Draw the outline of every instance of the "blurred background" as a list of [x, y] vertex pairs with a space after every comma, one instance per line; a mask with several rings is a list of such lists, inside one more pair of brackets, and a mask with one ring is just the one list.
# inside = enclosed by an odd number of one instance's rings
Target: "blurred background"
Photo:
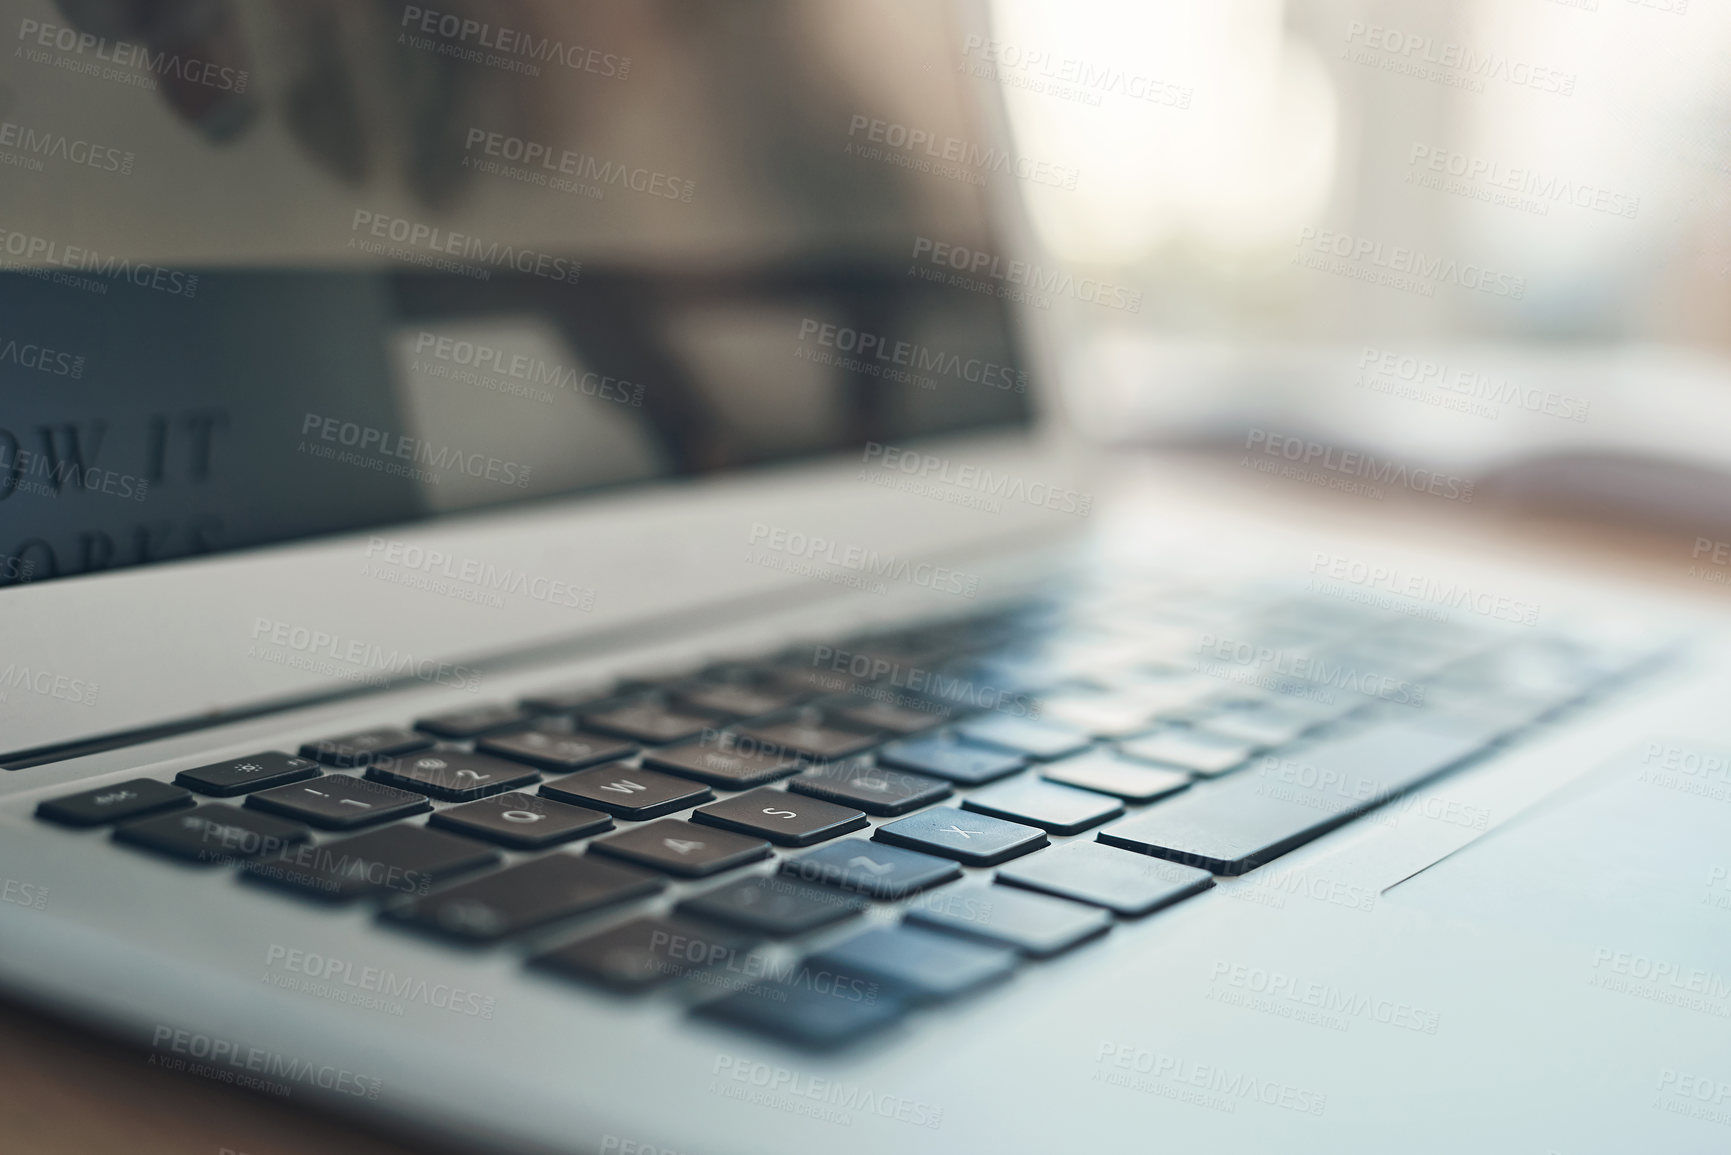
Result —
[[[1727, 89], [1731, 9], [1683, 0], [1471, 0], [1443, 5], [1399, 0], [1054, 5], [996, 0], [999, 79], [1019, 145], [1031, 154], [1067, 157], [1085, 174], [1072, 194], [1030, 184], [1026, 191], [1034, 230], [1051, 251], [1146, 293], [1140, 317], [1068, 308], [1097, 338], [1070, 376], [1091, 390], [1075, 416], [1099, 435], [1231, 436], [1250, 419], [1290, 432], [1327, 430], [1334, 441], [1368, 443], [1477, 472], [1540, 454], [1652, 456], [1716, 469], [1725, 465], [1726, 348], [1731, 344], [1731, 95]], [[1053, 56], [1142, 73], [1178, 89], [1184, 104], [1125, 98], [1101, 83], [1040, 91]], [[1643, 504], [1626, 462], [1615, 485], [1582, 491], [1591, 500]], [[1469, 264], [1496, 277], [1491, 289], [1470, 287]]]

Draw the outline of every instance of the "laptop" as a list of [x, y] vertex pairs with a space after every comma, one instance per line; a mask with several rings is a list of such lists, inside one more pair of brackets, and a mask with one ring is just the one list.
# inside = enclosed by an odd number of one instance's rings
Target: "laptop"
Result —
[[[1099, 448], [1069, 319], [1141, 312], [1140, 291], [1048, 255], [1023, 204], [1082, 187], [1076, 167], [1027, 147], [1015, 100], [1190, 108], [1180, 79], [1031, 54], [979, 9], [906, 4], [199, 8], [19, 4], [0, 108], [1, 340], [0, 987], [11, 1002], [108, 1034], [152, 1069], [359, 1121], [430, 1149], [642, 1155], [831, 1152], [1724, 1150], [1731, 1106], [1726, 670], [1716, 611], [1606, 575], [1476, 556], [1428, 518], [1471, 480], [1293, 426], [1236, 426], [1225, 471]], [[1360, 27], [1350, 50], [1418, 69], [1423, 37]], [[1313, 515], [1293, 496], [1318, 489], [1360, 502], [1353, 515]], [[1694, 561], [1711, 574], [1728, 552], [1710, 537]]]

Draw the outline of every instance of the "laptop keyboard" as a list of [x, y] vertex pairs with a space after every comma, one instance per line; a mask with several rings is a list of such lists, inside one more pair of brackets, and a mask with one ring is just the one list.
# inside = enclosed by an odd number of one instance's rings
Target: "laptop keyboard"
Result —
[[[1651, 655], [1572, 634], [1443, 624], [1280, 591], [1140, 587], [1063, 598], [1043, 596], [1006, 608], [618, 685], [604, 692], [565, 689], [304, 743], [296, 753], [273, 751], [48, 799], [36, 815], [67, 827], [111, 826], [117, 844], [192, 865], [237, 869], [264, 901], [377, 902], [382, 923], [459, 945], [514, 943], [538, 972], [641, 997], [673, 987], [706, 1017], [813, 1046], [835, 1046], [1107, 934], [1118, 920], [1146, 917], [1277, 858], [1600, 691]], [[896, 921], [861, 916], [888, 905]], [[669, 910], [660, 892], [684, 884]]]

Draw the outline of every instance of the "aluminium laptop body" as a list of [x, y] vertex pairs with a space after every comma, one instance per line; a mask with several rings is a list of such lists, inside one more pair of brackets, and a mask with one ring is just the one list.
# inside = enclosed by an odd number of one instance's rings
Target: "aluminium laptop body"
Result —
[[[1319, 532], [1184, 481], [1084, 461], [1063, 432], [1037, 314], [980, 282], [920, 275], [935, 253], [1021, 252], [991, 180], [890, 181], [898, 126], [973, 146], [1003, 139], [988, 101], [897, 114], [896, 84], [943, 67], [983, 26], [908, 9], [820, 46], [790, 17], [723, 18], [658, 39], [624, 23], [518, 28], [406, 8], [378, 27], [290, 25], [271, 91], [298, 93], [300, 118], [272, 119], [236, 88], [249, 60], [221, 27], [192, 42], [215, 68], [150, 102], [131, 91], [163, 67], [173, 30], [82, 28], [43, 5], [16, 14], [25, 48], [6, 115], [52, 143], [11, 188], [6, 322], [33, 363], [15, 362], [7, 573], [0, 976], [12, 998], [112, 1033], [149, 1064], [339, 1112], [460, 1150], [649, 1152], [1122, 1150], [1157, 1145], [1300, 1150], [1721, 1150], [1727, 1107], [1723, 659], [1706, 642], [1718, 620], [1586, 578], [1468, 562], [1378, 527]], [[532, 66], [606, 104], [612, 83], [674, 121], [682, 95], [773, 180], [742, 190], [677, 132], [626, 151], [601, 117], [569, 173], [544, 124], [498, 95]], [[429, 82], [466, 117], [453, 137], [372, 104], [308, 63], [356, 57]], [[397, 129], [398, 195], [359, 198], [340, 180], [345, 110]], [[1469, 592], [1442, 615], [1352, 597], [1366, 558]], [[594, 235], [553, 246], [542, 223], [473, 208], [606, 205]], [[898, 374], [863, 356], [862, 335], [1000, 369]], [[892, 42], [880, 88], [818, 86], [826, 66]], [[672, 80], [747, 82], [778, 67], [776, 91], [707, 106]], [[76, 142], [135, 156], [104, 173], [67, 169]], [[764, 348], [825, 402], [763, 382]], [[325, 176], [285, 186], [295, 147], [321, 159]], [[888, 204], [880, 219], [826, 219], [823, 204]], [[479, 185], [447, 201], [448, 161]], [[180, 172], [175, 198], [131, 175]]]

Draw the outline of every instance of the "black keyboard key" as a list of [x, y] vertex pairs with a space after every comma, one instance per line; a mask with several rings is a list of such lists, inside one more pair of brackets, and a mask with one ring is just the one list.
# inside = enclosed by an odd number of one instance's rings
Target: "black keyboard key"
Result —
[[429, 824], [517, 850], [537, 850], [612, 829], [613, 823], [608, 813], [520, 792], [509, 792], [436, 812], [429, 818]]
[[1043, 766], [1040, 773], [1047, 780], [1117, 797], [1132, 802], [1144, 803], [1168, 796], [1188, 788], [1193, 780], [1187, 772], [1173, 768], [1150, 766], [1125, 760], [1106, 750], [1097, 750], [1079, 756]]
[[761, 982], [700, 1006], [696, 1013], [814, 1049], [831, 1050], [897, 1022], [906, 1012], [906, 1003], [868, 979], [825, 972], [807, 975], [805, 965], [786, 981]]
[[767, 668], [764, 672], [774, 685], [807, 696], [827, 695], [850, 691], [858, 686], [859, 682], [845, 673], [806, 665]]
[[905, 916], [910, 923], [1009, 947], [1034, 957], [1049, 957], [1104, 933], [1111, 926], [1111, 915], [1104, 909], [1009, 887], [979, 883], [934, 892], [918, 899]]
[[445, 801], [464, 802], [533, 784], [539, 780], [539, 774], [521, 764], [480, 754], [451, 750], [439, 750], [408, 758], [381, 760], [367, 769], [366, 775], [369, 779], [431, 796]]
[[1212, 876], [1206, 871], [1095, 842], [1079, 840], [1007, 865], [997, 871], [996, 881], [1100, 906], [1123, 916], [1140, 916], [1191, 896], [1214, 885]]
[[725, 716], [747, 718], [770, 714], [787, 709], [804, 695], [744, 681], [721, 680], [701, 682], [673, 687], [670, 692], [677, 700], [696, 709]]
[[433, 745], [432, 739], [422, 734], [396, 727], [383, 727], [344, 736], [305, 743], [300, 749], [300, 755], [327, 765], [342, 767], [366, 766], [381, 758], [394, 757], [428, 748]]
[[663, 819], [600, 839], [590, 845], [590, 852], [611, 855], [685, 877], [703, 877], [768, 857], [771, 852], [770, 844], [763, 840], [673, 819]]
[[206, 865], [226, 865], [280, 851], [284, 847], [308, 840], [310, 832], [303, 826], [224, 804], [203, 804], [189, 811], [170, 813], [129, 822], [116, 828], [114, 840], [190, 862]]
[[754, 835], [785, 846], [805, 846], [865, 827], [869, 821], [863, 812], [821, 800], [771, 788], [759, 788], [699, 808], [692, 816], [692, 821]]
[[477, 742], [478, 751], [556, 772], [568, 772], [629, 756], [637, 750], [635, 743], [597, 734], [530, 729], [484, 737]]
[[1188, 727], [1172, 726], [1142, 737], [1120, 743], [1119, 750], [1127, 757], [1161, 765], [1177, 767], [1203, 777], [1213, 777], [1242, 766], [1258, 749], [1255, 745]]
[[354, 829], [426, 811], [432, 807], [424, 795], [344, 775], [329, 775], [309, 781], [274, 788], [247, 796], [246, 806], [302, 821], [323, 829], [341, 830]]
[[870, 906], [866, 900], [829, 888], [810, 885], [793, 878], [774, 875], [743, 877], [681, 902], [676, 909], [681, 914], [727, 923], [764, 936], [783, 937], [801, 934], [853, 916]]
[[859, 758], [816, 766], [788, 782], [790, 790], [850, 806], [878, 816], [896, 816], [947, 797], [953, 792], [949, 784], [940, 780], [871, 764], [869, 759]]
[[584, 709], [602, 708], [602, 704], [616, 699], [616, 694], [609, 686], [590, 684], [548, 691], [522, 699], [520, 704], [524, 709], [533, 713], [553, 715], [577, 713]]
[[779, 749], [764, 749], [757, 743], [728, 735], [691, 744], [666, 748], [647, 753], [643, 760], [645, 764], [668, 772], [729, 789], [741, 789], [762, 784], [796, 772], [803, 765], [796, 756]]
[[1483, 730], [1442, 731], [1415, 721], [1381, 723], [1341, 738], [1323, 741], [1281, 757], [1265, 756], [1252, 772], [1193, 787], [1188, 793], [1102, 830], [1097, 837], [1105, 843], [1229, 875], [1240, 875], [1329, 831], [1481, 750], [1490, 735]]
[[971, 866], [991, 866], [1047, 845], [1047, 834], [1040, 829], [950, 807], [937, 807], [878, 827], [873, 836], [877, 841], [954, 859]]
[[310, 760], [274, 751], [271, 751], [181, 771], [175, 777], [176, 784], [203, 794], [220, 797], [230, 797], [273, 786], [281, 785], [317, 776], [322, 772], [318, 764]]
[[1051, 760], [1076, 754], [1088, 749], [1093, 740], [1087, 733], [1069, 727], [996, 713], [990, 713], [966, 721], [956, 726], [956, 733], [971, 742], [1015, 751], [1035, 760]]
[[1027, 765], [1026, 758], [1015, 752], [978, 746], [945, 738], [934, 737], [895, 742], [883, 747], [877, 754], [880, 763], [898, 768], [945, 779], [958, 784], [974, 785], [992, 781], [1015, 773]]
[[892, 900], [960, 878], [961, 867], [951, 860], [864, 839], [848, 839], [830, 844], [808, 854], [781, 861], [782, 872], [805, 881], [855, 891], [877, 899]]
[[876, 732], [854, 730], [804, 718], [776, 722], [760, 723], [739, 730], [742, 737], [757, 742], [770, 749], [820, 760], [846, 757], [867, 749], [881, 741], [882, 735]]
[[722, 720], [722, 715], [684, 710], [651, 701], [622, 705], [600, 712], [582, 714], [581, 719], [584, 728], [633, 740], [645, 744], [661, 745], [690, 739], [718, 726]]
[[140, 778], [93, 789], [41, 802], [34, 811], [38, 817], [69, 826], [90, 827], [156, 813], [167, 810], [192, 806], [196, 800], [192, 795], [179, 787], [144, 778]]
[[419, 719], [415, 724], [416, 729], [447, 739], [459, 740], [473, 738], [492, 732], [526, 724], [530, 720], [526, 710], [504, 704], [491, 704], [472, 708], [447, 712]]
[[596, 767], [543, 783], [539, 791], [541, 795], [578, 805], [591, 806], [627, 820], [640, 821], [658, 817], [709, 801], [715, 796], [707, 787], [682, 778], [622, 765]]
[[1051, 833], [1063, 835], [1073, 834], [1123, 814], [1123, 804], [1113, 797], [1027, 777], [991, 786], [970, 795], [963, 803], [965, 809], [1012, 821], [1039, 827]]
[[716, 966], [742, 970], [744, 958], [758, 943], [731, 930], [697, 925], [681, 920], [651, 916], [637, 918], [612, 928], [563, 945], [531, 960], [532, 965], [555, 973], [589, 980], [623, 991], [639, 991]]
[[320, 844], [307, 843], [289, 847], [271, 856], [253, 860], [243, 868], [246, 878], [332, 902], [389, 894], [425, 894], [436, 881], [494, 864], [501, 858], [497, 850], [474, 841], [421, 826], [398, 825]]
[[699, 674], [680, 664], [677, 669], [671, 668], [656, 672], [645, 672], [622, 677], [615, 691], [616, 700], [605, 704], [586, 707], [582, 712], [591, 713], [641, 702], [653, 696], [671, 693], [675, 688], [690, 683]]
[[1014, 950], [982, 944], [905, 925], [870, 929], [816, 953], [811, 960], [813, 965], [873, 978], [915, 999], [935, 1000], [953, 997], [1009, 976], [1018, 960]]
[[940, 703], [917, 700], [903, 704], [866, 697], [854, 696], [821, 703], [824, 713], [850, 726], [865, 730], [881, 731], [900, 736], [906, 736], [930, 729], [947, 721], [954, 711]]
[[552, 921], [654, 893], [665, 885], [653, 874], [583, 855], [555, 853], [437, 891], [386, 910], [384, 918], [447, 937], [471, 943], [492, 942]]

